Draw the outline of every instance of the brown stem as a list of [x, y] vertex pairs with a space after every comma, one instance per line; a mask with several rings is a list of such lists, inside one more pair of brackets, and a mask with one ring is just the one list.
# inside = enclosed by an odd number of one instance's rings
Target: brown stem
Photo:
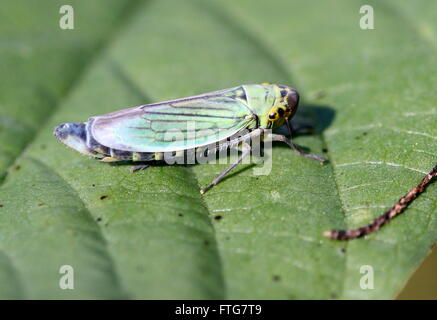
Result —
[[375, 219], [369, 224], [356, 229], [336, 230], [325, 231], [323, 235], [329, 238], [339, 240], [348, 240], [362, 237], [377, 231], [382, 227], [404, 211], [418, 195], [422, 193], [430, 183], [433, 178], [437, 176], [437, 163], [432, 170], [425, 176], [417, 186], [409, 191], [409, 192], [396, 202], [394, 206]]

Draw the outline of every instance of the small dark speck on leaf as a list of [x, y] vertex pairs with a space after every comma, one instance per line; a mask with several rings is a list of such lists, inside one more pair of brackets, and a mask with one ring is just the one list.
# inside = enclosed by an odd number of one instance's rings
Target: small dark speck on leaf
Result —
[[327, 96], [327, 92], [323, 90], [319, 90], [321, 91], [316, 92], [314, 96], [315, 99], [321, 99]]
[[281, 279], [279, 275], [273, 275], [272, 280], [276, 282], [279, 282]]
[[95, 187], [95, 184], [92, 184], [92, 187]]
[[37, 205], [39, 206], [44, 206], [48, 204], [46, 203], [42, 202]]
[[341, 248], [341, 252], [343, 253], [346, 253], [346, 248]]
[[99, 217], [96, 219], [97, 222], [101, 222], [102, 220], [103, 219]]
[[100, 198], [100, 200], [104, 200], [105, 199], [109, 197], [106, 195], [102, 195]]
[[178, 214], [179, 217], [183, 217], [183, 214], [181, 213]]
[[15, 171], [17, 171], [21, 169], [21, 166], [20, 165], [16, 165], [14, 168]]
[[76, 232], [72, 230], [68, 229], [69, 230], [66, 230], [67, 235], [71, 236], [75, 236], [76, 234]]
[[209, 241], [208, 240], [204, 240], [204, 245], [207, 246], [209, 245]]
[[328, 149], [327, 148], [323, 148], [322, 151], [323, 153], [327, 153], [328, 151]]
[[219, 219], [220, 221], [223, 217], [220, 215], [218, 215], [213, 218], [218, 221]]
[[5, 205], [2, 204], [0, 204], [0, 208], [1, 208]]
[[365, 136], [367, 136], [367, 132], [363, 132], [361, 135], [355, 137], [356, 140], [358, 140]]

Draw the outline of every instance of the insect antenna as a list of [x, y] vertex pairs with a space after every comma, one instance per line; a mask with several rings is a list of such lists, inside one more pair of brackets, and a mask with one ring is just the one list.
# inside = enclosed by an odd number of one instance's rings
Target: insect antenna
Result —
[[292, 136], [292, 129], [288, 119], [284, 122], [286, 122], [286, 125], [288, 129], [289, 135], [291, 138]]
[[394, 206], [368, 224], [359, 228], [354, 229], [325, 231], [323, 235], [329, 238], [339, 240], [348, 240], [362, 237], [377, 231], [382, 227], [404, 211], [418, 195], [420, 195], [437, 175], [437, 163], [432, 170], [421, 180], [419, 184], [396, 202]]

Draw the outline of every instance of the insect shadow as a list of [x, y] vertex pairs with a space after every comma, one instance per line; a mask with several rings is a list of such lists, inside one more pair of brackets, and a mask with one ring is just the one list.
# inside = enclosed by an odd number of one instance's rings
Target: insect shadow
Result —
[[[329, 128], [335, 117], [335, 110], [329, 106], [317, 104], [302, 103], [296, 114], [290, 122], [293, 129], [292, 134], [293, 138], [301, 136], [321, 136], [326, 129]], [[287, 127], [283, 126], [277, 130], [279, 134], [288, 135]], [[298, 146], [307, 153], [311, 150], [304, 146]], [[275, 142], [275, 145], [286, 147], [284, 144]]]

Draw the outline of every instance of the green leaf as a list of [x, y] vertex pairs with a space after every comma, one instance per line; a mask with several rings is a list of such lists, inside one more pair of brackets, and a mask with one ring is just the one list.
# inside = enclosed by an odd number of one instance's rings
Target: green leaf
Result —
[[[366, 1], [375, 8], [375, 30], [360, 30], [359, 25], [361, 2], [345, 1], [229, 1], [75, 1], [75, 30], [59, 30], [58, 23], [60, 2], [39, 1], [37, 5], [7, 2], [9, 18], [4, 16], [0, 28], [2, 39], [0, 89], [0, 168], [5, 178], [0, 188], [0, 283], [0, 298], [180, 298], [191, 299], [394, 298], [437, 239], [436, 185], [432, 185], [404, 214], [372, 236], [345, 243], [322, 238], [324, 229], [360, 226], [379, 214], [412, 187], [433, 167], [437, 153], [436, 98], [435, 22], [431, 14], [431, 2]], [[258, 81], [294, 85], [304, 97], [298, 119], [317, 125], [317, 133], [296, 138], [297, 143], [320, 155], [324, 149], [330, 161], [325, 167], [297, 155], [281, 144], [273, 146], [273, 166], [270, 176], [255, 176], [252, 165], [244, 165], [202, 197], [198, 190], [224, 169], [225, 165], [168, 166], [154, 167], [132, 174], [126, 165], [111, 165], [94, 161], [60, 145], [52, 135], [53, 127], [59, 123], [85, 121], [88, 117], [135, 105], [181, 97]], [[71, 265], [74, 269], [74, 290], [60, 290], [60, 266]], [[369, 264], [374, 270], [374, 290], [360, 289], [360, 267]], [[19, 21], [11, 16], [24, 16]]]

